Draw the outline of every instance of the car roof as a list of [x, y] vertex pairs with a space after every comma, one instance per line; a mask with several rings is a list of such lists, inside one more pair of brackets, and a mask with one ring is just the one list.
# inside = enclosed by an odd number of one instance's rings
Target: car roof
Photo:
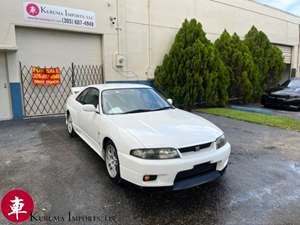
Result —
[[87, 87], [93, 87], [99, 89], [100, 91], [104, 90], [113, 89], [119, 89], [136, 88], [152, 88], [149, 86], [140, 84], [128, 83], [108, 83], [104, 84], [90, 85]]

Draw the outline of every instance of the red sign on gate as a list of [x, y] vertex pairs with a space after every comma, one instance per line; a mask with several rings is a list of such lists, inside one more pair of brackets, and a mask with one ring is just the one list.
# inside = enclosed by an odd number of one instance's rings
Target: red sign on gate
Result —
[[60, 68], [48, 68], [32, 67], [32, 80], [33, 84], [38, 85], [57, 85], [61, 83], [61, 72]]

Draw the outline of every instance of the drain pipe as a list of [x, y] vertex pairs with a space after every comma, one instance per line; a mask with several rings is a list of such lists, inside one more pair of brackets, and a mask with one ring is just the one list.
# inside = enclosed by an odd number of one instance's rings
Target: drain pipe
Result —
[[[119, 13], [120, 15], [119, 10], [120, 12], [119, 0], [116, 0], [116, 25], [117, 41], [117, 55], [120, 55], [121, 53], [121, 47], [120, 32], [122, 29], [120, 26], [120, 22]], [[125, 79], [132, 78], [138, 79], [139, 78], [138, 73], [137, 75], [134, 71], [128, 70], [121, 70], [115, 67], [117, 66], [114, 65], [116, 58], [115, 60], [115, 55], [112, 55], [113, 59], [112, 60], [112, 69], [116, 72], [121, 76], [127, 78]], [[129, 75], [130, 74], [132, 75]]]
[[298, 45], [297, 60], [296, 76], [296, 77], [299, 76], [300, 76], [300, 70], [299, 72], [300, 68], [299, 61], [300, 47], [300, 24], [299, 27], [299, 36]]
[[120, 31], [119, 16], [119, 0], [116, 0], [116, 23], [117, 39], [117, 53], [120, 54]]
[[146, 75], [149, 80], [149, 75], [151, 68], [151, 60], [152, 62], [151, 55], [152, 50], [151, 35], [151, 3], [150, 1], [152, 0], [148, 0], [147, 3], [148, 22], [148, 64], [146, 70]]

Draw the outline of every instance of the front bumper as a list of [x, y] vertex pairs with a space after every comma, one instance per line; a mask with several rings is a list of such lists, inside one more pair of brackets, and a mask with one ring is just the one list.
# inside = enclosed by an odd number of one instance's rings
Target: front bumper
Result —
[[[146, 160], [137, 158], [130, 155], [119, 153], [120, 167], [120, 173], [122, 178], [141, 187], [170, 187], [174, 190], [181, 190], [197, 186], [214, 180], [223, 175], [227, 166], [231, 150], [231, 146], [228, 142], [225, 146], [217, 150], [205, 150], [188, 154], [182, 154], [182, 158], [167, 160]], [[146, 175], [155, 175], [158, 177], [153, 181], [144, 182], [142, 178]]]
[[275, 97], [264, 95], [261, 100], [261, 102], [264, 106], [277, 108], [294, 109], [300, 109], [300, 99], [298, 98], [285, 98]]

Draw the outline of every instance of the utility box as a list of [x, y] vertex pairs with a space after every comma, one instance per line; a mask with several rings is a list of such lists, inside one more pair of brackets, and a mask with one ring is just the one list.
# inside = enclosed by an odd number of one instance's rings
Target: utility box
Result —
[[117, 68], [123, 68], [125, 65], [125, 56], [118, 54], [116, 54], [115, 60], [115, 64]]

